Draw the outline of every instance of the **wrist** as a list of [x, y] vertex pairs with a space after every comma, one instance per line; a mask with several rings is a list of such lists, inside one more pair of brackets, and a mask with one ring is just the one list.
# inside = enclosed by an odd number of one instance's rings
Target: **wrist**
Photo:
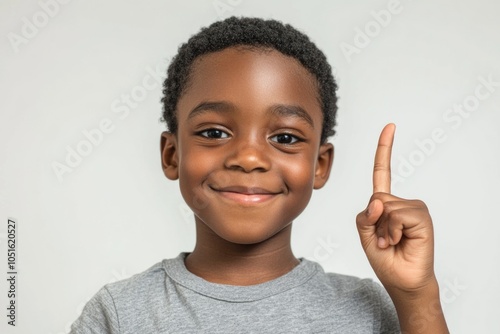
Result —
[[429, 300], [435, 298], [439, 299], [439, 286], [436, 278], [434, 274], [425, 281], [425, 282], [415, 287], [407, 288], [403, 288], [395, 286], [385, 285], [384, 286], [386, 290], [393, 300], [395, 299], [403, 299], [407, 301]]
[[449, 333], [441, 306], [438, 283], [435, 277], [426, 284], [416, 289], [405, 290], [395, 287], [385, 287], [392, 300], [396, 309], [402, 331], [409, 333], [430, 333], [434, 334]]

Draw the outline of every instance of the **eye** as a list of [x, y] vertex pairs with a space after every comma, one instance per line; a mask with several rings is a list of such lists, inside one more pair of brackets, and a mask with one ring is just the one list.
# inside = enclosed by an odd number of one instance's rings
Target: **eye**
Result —
[[224, 139], [229, 137], [228, 134], [221, 130], [217, 129], [209, 129], [196, 133], [201, 136], [212, 139]]
[[271, 140], [275, 141], [281, 144], [293, 144], [301, 140], [297, 137], [290, 134], [282, 133], [284, 134], [279, 134], [272, 137], [271, 136]]

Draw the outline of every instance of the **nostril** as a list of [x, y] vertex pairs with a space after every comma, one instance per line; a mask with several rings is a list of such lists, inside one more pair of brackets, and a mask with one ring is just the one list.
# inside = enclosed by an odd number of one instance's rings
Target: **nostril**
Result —
[[256, 170], [267, 171], [271, 166], [271, 162], [269, 157], [265, 149], [260, 147], [260, 148], [247, 146], [244, 148], [237, 148], [230, 154], [228, 156], [225, 161], [225, 167], [232, 169], [240, 169], [246, 172], [250, 172]]

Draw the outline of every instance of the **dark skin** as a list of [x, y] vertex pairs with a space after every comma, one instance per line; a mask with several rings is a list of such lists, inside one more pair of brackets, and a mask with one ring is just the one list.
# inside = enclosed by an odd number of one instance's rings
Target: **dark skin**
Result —
[[290, 246], [291, 223], [307, 206], [313, 189], [321, 188], [328, 178], [333, 156], [333, 146], [329, 144], [320, 145], [322, 114], [317, 98], [317, 90], [314, 79], [298, 62], [289, 60], [277, 52], [245, 51], [232, 48], [204, 56], [195, 64], [189, 88], [178, 102], [178, 131], [176, 135], [163, 133], [163, 167], [168, 178], [179, 179], [181, 192], [186, 202], [195, 214], [197, 237], [196, 247], [186, 260], [187, 269], [212, 282], [236, 285], [248, 285], [261, 283], [285, 274], [299, 263]]
[[[292, 222], [307, 206], [313, 190], [324, 186], [330, 174], [334, 153], [333, 144], [320, 142], [323, 117], [318, 97], [318, 88], [314, 77], [296, 60], [273, 50], [250, 50], [233, 47], [198, 58], [193, 67], [189, 83], [177, 106], [178, 130], [176, 134], [164, 132], [161, 141], [162, 167], [167, 178], [179, 181], [183, 198], [195, 214], [196, 230], [196, 246], [186, 259], [186, 268], [194, 274], [210, 282], [234, 285], [250, 285], [262, 283], [284, 275], [300, 262], [293, 254], [290, 244]], [[376, 154], [373, 181], [374, 193], [367, 208], [357, 216], [357, 223], [362, 245], [375, 272], [393, 300], [397, 310], [402, 330], [412, 333], [446, 333], [447, 329], [439, 301], [439, 291], [433, 268], [433, 243], [432, 220], [423, 202], [398, 198], [390, 194], [390, 160], [395, 125], [389, 124], [382, 132]], [[414, 320], [415, 315], [425, 317], [425, 324]], [[432, 316], [428, 315], [428, 307], [433, 304]]]

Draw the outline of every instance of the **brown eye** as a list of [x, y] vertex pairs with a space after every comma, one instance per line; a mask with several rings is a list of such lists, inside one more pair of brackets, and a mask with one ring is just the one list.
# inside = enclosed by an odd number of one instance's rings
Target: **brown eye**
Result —
[[214, 139], [222, 139], [230, 137], [228, 135], [228, 134], [221, 130], [217, 129], [210, 129], [199, 132], [198, 134], [204, 137]]
[[289, 134], [285, 134], [285, 133], [283, 134], [279, 134], [275, 136], [271, 137], [271, 140], [275, 141], [281, 144], [292, 144], [299, 141], [299, 139], [295, 136]]

